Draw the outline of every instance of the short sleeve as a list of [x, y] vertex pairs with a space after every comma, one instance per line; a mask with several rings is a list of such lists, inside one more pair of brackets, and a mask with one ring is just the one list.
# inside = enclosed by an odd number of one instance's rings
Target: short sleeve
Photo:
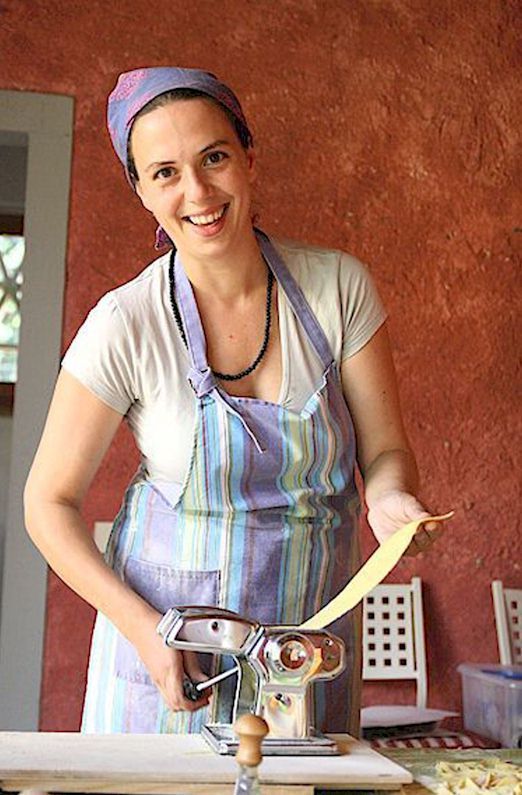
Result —
[[108, 292], [91, 311], [75, 336], [62, 360], [62, 367], [76, 378], [102, 401], [124, 416], [133, 402], [137, 399], [134, 374], [136, 361], [132, 337], [127, 328], [115, 298]]
[[369, 341], [386, 319], [387, 315], [372, 278], [367, 268], [353, 256], [343, 253], [341, 257], [340, 268], [340, 280], [341, 298], [343, 309], [343, 343], [341, 356], [342, 360], [355, 354]]

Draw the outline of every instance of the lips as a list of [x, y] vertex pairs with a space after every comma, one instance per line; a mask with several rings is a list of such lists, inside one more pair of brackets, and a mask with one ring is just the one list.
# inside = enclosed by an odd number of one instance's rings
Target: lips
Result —
[[200, 237], [210, 237], [216, 235], [223, 229], [226, 219], [229, 204], [225, 204], [213, 211], [201, 213], [183, 217], [184, 221], [190, 224], [191, 229]]
[[228, 208], [228, 204], [224, 204], [218, 209], [214, 211], [201, 213], [192, 215], [184, 216], [184, 220], [187, 221], [196, 226], [209, 226], [219, 221], [223, 216]]

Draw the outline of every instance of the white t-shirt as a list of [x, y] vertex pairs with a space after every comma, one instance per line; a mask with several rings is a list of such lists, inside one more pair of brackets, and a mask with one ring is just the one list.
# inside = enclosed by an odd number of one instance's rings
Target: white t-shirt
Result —
[[[133, 280], [105, 294], [89, 314], [63, 358], [62, 366], [105, 403], [126, 417], [142, 456], [142, 463], [150, 479], [182, 485], [188, 465], [194, 433], [196, 398], [187, 378], [189, 356], [175, 323], [169, 297], [169, 252], [154, 261]], [[275, 246], [303, 293], [326, 335], [337, 363], [359, 351], [369, 340], [385, 320], [386, 315], [367, 269], [355, 258], [340, 251], [272, 240]], [[300, 411], [321, 383], [324, 369], [283, 291], [278, 289], [278, 306], [283, 373], [279, 404], [294, 411]]]

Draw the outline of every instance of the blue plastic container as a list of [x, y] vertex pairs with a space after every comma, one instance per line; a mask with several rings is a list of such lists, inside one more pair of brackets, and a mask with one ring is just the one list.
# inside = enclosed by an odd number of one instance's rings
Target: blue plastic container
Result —
[[463, 708], [465, 728], [483, 736], [499, 741], [503, 747], [514, 748], [522, 748], [522, 665], [504, 666], [500, 665], [463, 663], [457, 667], [462, 677]]

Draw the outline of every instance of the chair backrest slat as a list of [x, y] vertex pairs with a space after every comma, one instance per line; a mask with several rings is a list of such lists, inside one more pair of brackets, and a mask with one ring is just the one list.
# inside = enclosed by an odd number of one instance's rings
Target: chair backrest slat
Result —
[[516, 589], [504, 588], [501, 580], [494, 580], [492, 584], [492, 589], [499, 654], [501, 665], [522, 664], [522, 589]]

